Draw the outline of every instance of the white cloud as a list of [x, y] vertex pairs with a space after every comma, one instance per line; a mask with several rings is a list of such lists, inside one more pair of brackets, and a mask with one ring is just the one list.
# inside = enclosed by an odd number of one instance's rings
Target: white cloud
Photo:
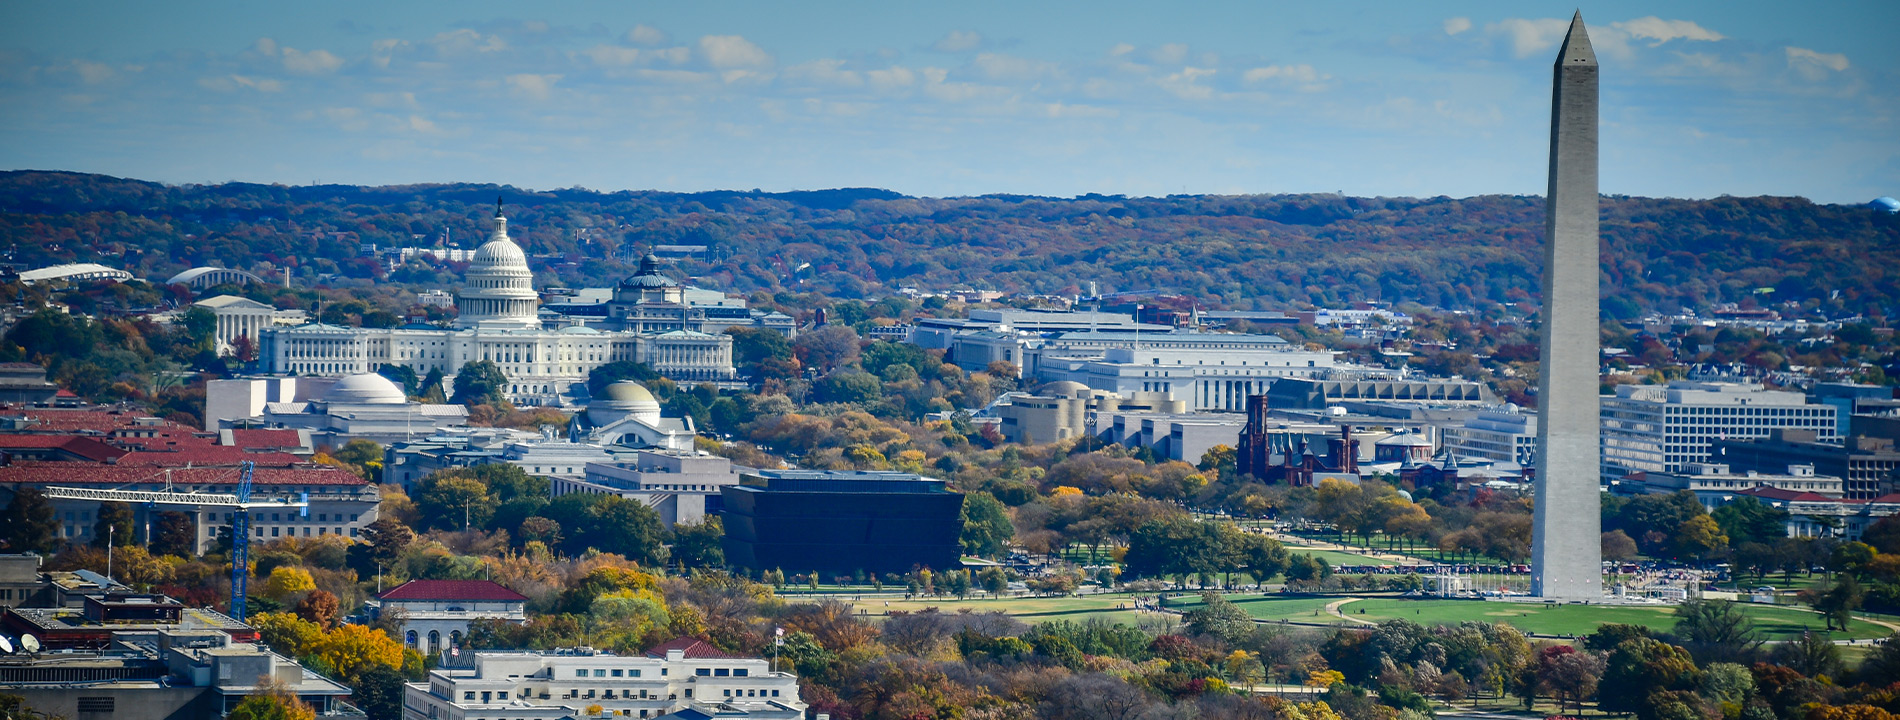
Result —
[[228, 76], [213, 78], [203, 78], [198, 81], [199, 86], [209, 89], [228, 92], [241, 88], [247, 88], [257, 90], [261, 92], [279, 92], [284, 88], [281, 82], [273, 79], [259, 78], [233, 74]]
[[613, 45], [601, 44], [582, 52], [597, 65], [606, 66], [628, 66], [634, 64], [642, 54], [640, 49]]
[[93, 85], [102, 83], [114, 77], [116, 73], [110, 66], [100, 63], [81, 61], [75, 61], [75, 69], [86, 84]]
[[649, 55], [671, 64], [678, 65], [687, 62], [691, 56], [691, 50], [686, 47], [673, 47], [649, 51]]
[[983, 43], [983, 36], [973, 31], [953, 30], [932, 45], [932, 49], [940, 52], [953, 53], [966, 52], [980, 47]]
[[1457, 35], [1471, 29], [1472, 23], [1469, 18], [1463, 17], [1454, 17], [1444, 21], [1443, 26], [1444, 32], [1448, 35]]
[[1127, 43], [1118, 43], [1110, 49], [1109, 54], [1112, 57], [1120, 57], [1132, 52], [1136, 49], [1134, 45]]
[[1163, 88], [1183, 99], [1200, 100], [1211, 98], [1213, 94], [1212, 88], [1198, 84], [1199, 79], [1217, 74], [1217, 70], [1205, 68], [1187, 67], [1181, 71], [1167, 76], [1158, 82]]
[[1684, 20], [1665, 20], [1655, 16], [1649, 16], [1622, 22], [1612, 22], [1610, 26], [1633, 37], [1654, 40], [1651, 46], [1655, 47], [1672, 40], [1681, 39], [1693, 41], [1718, 41], [1726, 39], [1723, 35], [1707, 29], [1692, 21]]
[[462, 28], [437, 34], [430, 41], [440, 54], [451, 55], [478, 52], [485, 53], [501, 51], [507, 48], [506, 41], [495, 35], [484, 35], [470, 29]]
[[669, 40], [666, 33], [648, 25], [640, 24], [629, 30], [626, 36], [627, 41], [635, 44], [650, 46], [664, 44]]
[[712, 67], [723, 70], [730, 69], [759, 68], [771, 66], [773, 60], [772, 56], [755, 44], [738, 35], [719, 36], [710, 35], [700, 38], [699, 47], [706, 60]]
[[286, 69], [294, 73], [309, 74], [331, 73], [343, 65], [343, 60], [330, 52], [321, 49], [308, 52], [302, 52], [286, 46], [283, 50], [283, 62]]
[[1055, 102], [1045, 106], [1045, 114], [1051, 118], [1109, 118], [1118, 117], [1120, 113], [1113, 109], [1087, 105], [1077, 105]]
[[416, 132], [429, 133], [436, 133], [440, 132], [437, 126], [431, 121], [418, 115], [411, 115], [408, 119], [408, 127]]
[[1789, 46], [1785, 48], [1788, 64], [1792, 67], [1812, 66], [1824, 68], [1837, 72], [1844, 71], [1850, 67], [1849, 59], [1843, 54], [1835, 53], [1823, 53], [1803, 48]]
[[784, 75], [789, 79], [800, 80], [823, 85], [854, 87], [863, 85], [864, 79], [858, 72], [843, 69], [844, 61], [839, 59], [817, 59], [816, 60], [787, 68]]
[[1568, 30], [1569, 21], [1555, 18], [1532, 19], [1512, 18], [1486, 25], [1485, 30], [1488, 34], [1506, 36], [1511, 43], [1514, 55], [1520, 59], [1555, 48]]
[[1251, 83], [1270, 81], [1277, 81], [1308, 84], [1319, 82], [1329, 77], [1320, 74], [1311, 65], [1305, 64], [1297, 65], [1281, 65], [1260, 67], [1248, 70], [1242, 76], [1243, 81]]
[[995, 80], [1028, 81], [1052, 75], [1058, 71], [1057, 66], [1053, 63], [997, 53], [981, 53], [972, 60], [972, 64], [986, 79]]
[[262, 37], [257, 40], [253, 47], [254, 51], [267, 56], [276, 56], [278, 47], [274, 40], [268, 37]]
[[1178, 64], [1185, 61], [1188, 49], [1185, 44], [1175, 43], [1170, 43], [1161, 46], [1150, 52], [1149, 56], [1151, 61], [1161, 64]]
[[1784, 48], [1788, 67], [1810, 83], [1818, 83], [1828, 79], [1830, 72], [1837, 73], [1843, 72], [1850, 67], [1849, 59], [1843, 54], [1835, 53], [1825, 53], [1803, 48], [1789, 46]]
[[564, 76], [559, 74], [527, 74], [513, 74], [506, 77], [507, 84], [518, 94], [534, 100], [543, 101], [548, 100], [554, 85]]
[[409, 47], [409, 43], [399, 39], [390, 38], [375, 41], [372, 45], [372, 62], [382, 69], [387, 69], [395, 52], [400, 49], [405, 49]]
[[891, 90], [909, 87], [917, 82], [917, 75], [909, 69], [901, 66], [895, 66], [887, 69], [867, 71], [865, 74], [872, 87], [882, 90]]

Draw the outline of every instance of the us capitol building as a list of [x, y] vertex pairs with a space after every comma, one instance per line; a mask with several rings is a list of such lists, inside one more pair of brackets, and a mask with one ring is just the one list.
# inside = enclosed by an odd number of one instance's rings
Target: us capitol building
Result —
[[435, 369], [445, 374], [445, 385], [468, 362], [492, 360], [508, 378], [505, 393], [514, 405], [557, 406], [585, 403], [588, 372], [605, 364], [621, 360], [641, 362], [663, 376], [683, 384], [711, 383], [726, 389], [744, 386], [732, 365], [732, 337], [684, 328], [658, 331], [636, 325], [631, 331], [608, 331], [587, 327], [572, 317], [559, 329], [545, 329], [525, 252], [507, 235], [506, 220], [498, 208], [492, 237], [476, 251], [457, 302], [460, 313], [453, 329], [418, 324], [384, 329], [334, 326], [317, 322], [294, 327], [263, 328], [259, 334], [259, 367], [266, 373], [334, 377], [373, 372], [384, 364], [409, 366], [422, 376]]

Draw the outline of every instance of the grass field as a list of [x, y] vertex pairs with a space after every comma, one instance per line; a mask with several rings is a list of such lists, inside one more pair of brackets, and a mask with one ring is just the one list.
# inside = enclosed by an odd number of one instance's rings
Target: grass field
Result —
[[[1585, 635], [1604, 623], [1637, 624], [1665, 631], [1674, 626], [1674, 611], [1671, 607], [1554, 605], [1466, 600], [1359, 599], [1340, 608], [1352, 618], [1374, 622], [1398, 617], [1423, 624], [1449, 624], [1471, 620], [1507, 623], [1527, 633], [1546, 635]], [[1789, 639], [1808, 629], [1819, 631], [1825, 626], [1819, 614], [1782, 606], [1741, 605], [1764, 636], [1771, 640]], [[1862, 639], [1886, 637], [1891, 631], [1874, 623], [1855, 620], [1846, 634], [1836, 633], [1836, 637]]]
[[[1228, 595], [1228, 600], [1249, 613], [1253, 618], [1270, 621], [1288, 620], [1293, 622], [1335, 624], [1348, 622], [1325, 611], [1325, 606], [1343, 598], [1333, 597], [1322, 597], [1239, 595]], [[1167, 605], [1171, 609], [1185, 611], [1198, 607], [1203, 603], [1197, 596], [1171, 598]]]
[[1059, 620], [1082, 620], [1092, 617], [1101, 617], [1114, 622], [1136, 624], [1143, 617], [1157, 617], [1152, 613], [1141, 613], [1132, 609], [1134, 602], [1128, 593], [1108, 593], [1066, 597], [1023, 597], [957, 600], [953, 598], [903, 600], [899, 599], [869, 598], [853, 603], [864, 614], [875, 617], [898, 611], [917, 612], [934, 606], [941, 612], [956, 612], [966, 607], [975, 612], [1002, 612], [1031, 623]]
[[1396, 564], [1391, 561], [1341, 551], [1299, 546], [1287, 546], [1288, 554], [1301, 554], [1312, 555], [1331, 565], [1337, 566], [1374, 565]]

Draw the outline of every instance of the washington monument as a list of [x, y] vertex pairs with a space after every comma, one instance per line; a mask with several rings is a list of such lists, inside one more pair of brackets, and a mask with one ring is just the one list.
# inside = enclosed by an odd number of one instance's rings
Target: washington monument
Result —
[[1546, 217], [1539, 406], [1540, 411], [1534, 519], [1532, 594], [1544, 598], [1593, 601], [1602, 598], [1600, 555], [1599, 334], [1598, 133], [1598, 65], [1579, 11], [1571, 24], [1555, 61]]

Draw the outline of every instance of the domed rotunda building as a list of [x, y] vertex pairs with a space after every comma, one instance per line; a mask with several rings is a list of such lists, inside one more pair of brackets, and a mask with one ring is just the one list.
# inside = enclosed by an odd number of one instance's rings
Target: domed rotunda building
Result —
[[312, 323], [294, 327], [264, 328], [260, 333], [259, 369], [270, 374], [328, 377], [358, 376], [374, 372], [384, 364], [410, 367], [420, 377], [439, 370], [445, 377], [445, 389], [468, 362], [486, 361], [495, 364], [509, 380], [502, 388], [509, 401], [519, 406], [574, 406], [588, 403], [586, 380], [591, 370], [615, 361], [639, 361], [666, 377], [682, 383], [709, 383], [731, 390], [745, 387], [732, 365], [731, 336], [644, 327], [622, 331], [596, 329], [575, 318], [560, 320], [554, 328], [544, 325], [527, 253], [508, 236], [507, 219], [497, 205], [492, 235], [475, 253], [457, 301], [459, 315], [452, 327], [412, 324], [395, 328], [361, 328]]

